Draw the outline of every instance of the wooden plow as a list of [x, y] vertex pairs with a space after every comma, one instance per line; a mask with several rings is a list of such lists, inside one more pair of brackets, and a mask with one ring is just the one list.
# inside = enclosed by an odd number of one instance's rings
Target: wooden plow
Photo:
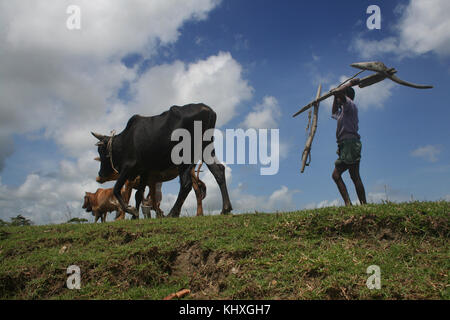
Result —
[[394, 68], [388, 68], [381, 62], [361, 62], [352, 64], [349, 66], [363, 70], [346, 80], [337, 87], [329, 91], [325, 95], [321, 96], [321, 85], [319, 85], [318, 91], [315, 100], [306, 105], [293, 115], [293, 118], [304, 112], [314, 107], [312, 120], [311, 124], [311, 110], [309, 114], [309, 120], [307, 130], [310, 129], [309, 133], [302, 156], [301, 174], [304, 172], [305, 166], [309, 165], [311, 158], [311, 147], [317, 129], [318, 111], [320, 102], [334, 95], [338, 89], [349, 81], [355, 78], [364, 71], [373, 71], [375, 73], [359, 80], [353, 86], [358, 86], [362, 88], [375, 84], [384, 80], [387, 78], [399, 84], [418, 89], [428, 89], [433, 88], [433, 86], [427, 85], [421, 85], [408, 82], [401, 79], [396, 76], [397, 70]]

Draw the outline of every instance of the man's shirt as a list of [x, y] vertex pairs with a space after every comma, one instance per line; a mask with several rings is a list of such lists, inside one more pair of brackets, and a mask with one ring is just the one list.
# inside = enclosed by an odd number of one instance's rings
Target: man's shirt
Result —
[[340, 107], [336, 113], [332, 114], [332, 118], [336, 119], [337, 123], [336, 138], [338, 143], [346, 139], [360, 139], [360, 135], [358, 133], [358, 110], [355, 104], [350, 98], [346, 97], [346, 102]]

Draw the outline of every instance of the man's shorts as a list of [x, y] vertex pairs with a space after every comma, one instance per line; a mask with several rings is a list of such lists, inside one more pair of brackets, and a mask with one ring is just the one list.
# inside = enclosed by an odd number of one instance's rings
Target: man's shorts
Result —
[[362, 145], [360, 139], [346, 139], [339, 143], [338, 144], [338, 148], [337, 153], [339, 156], [335, 163], [336, 166], [349, 165], [355, 164], [360, 162]]

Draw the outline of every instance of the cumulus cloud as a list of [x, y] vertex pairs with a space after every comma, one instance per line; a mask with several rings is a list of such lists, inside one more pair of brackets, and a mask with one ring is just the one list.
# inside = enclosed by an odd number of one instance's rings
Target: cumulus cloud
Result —
[[1, 193], [0, 200], [0, 218], [6, 221], [19, 214], [31, 219], [35, 224], [59, 223], [67, 221], [70, 214], [74, 217], [78, 216], [92, 221], [91, 213], [87, 213], [81, 208], [85, 191], [89, 191], [94, 192], [99, 186], [92, 177], [95, 177], [95, 172], [98, 168], [92, 165], [94, 152], [87, 152], [81, 155], [77, 161], [62, 160], [55, 175], [49, 176], [40, 175], [35, 173], [29, 174], [26, 178], [24, 183], [15, 189], [2, 184], [0, 178], [0, 189]]
[[396, 12], [403, 11], [398, 24], [394, 27], [395, 35], [379, 40], [369, 40], [359, 36], [353, 41], [351, 47], [360, 54], [362, 58], [370, 58], [379, 56], [380, 54], [391, 53], [400, 57], [420, 55], [430, 52], [433, 52], [441, 56], [446, 56], [450, 55], [450, 19], [448, 13], [450, 10], [450, 2], [446, 0], [437, 0], [433, 1], [425, 0], [411, 0], [407, 6], [401, 6], [396, 8]]
[[246, 193], [243, 185], [241, 182], [237, 188], [232, 190], [231, 193], [233, 197], [233, 204], [236, 212], [253, 212], [257, 211], [264, 212], [273, 212], [279, 210], [294, 210], [296, 207], [293, 198], [296, 193], [301, 192], [298, 190], [289, 190], [289, 188], [285, 186], [281, 186], [269, 195], [254, 195]]
[[367, 199], [369, 203], [380, 203], [388, 201], [399, 202], [404, 202], [413, 199], [413, 195], [408, 192], [408, 191], [389, 184], [383, 179], [380, 179], [372, 186], [367, 194]]
[[338, 199], [333, 199], [335, 200], [324, 200], [318, 203], [310, 203], [305, 206], [305, 209], [316, 209], [328, 207], [334, 207], [343, 205], [343, 203], [342, 201]]
[[[127, 68], [119, 61], [126, 53], [139, 52], [151, 57], [162, 46], [175, 42], [179, 36], [179, 29], [185, 21], [205, 19], [210, 11], [219, 4], [218, 0], [198, 0], [178, 1], [174, 0], [136, 1], [119, 0], [115, 1], [62, 0], [58, 1], [37, 0], [29, 2], [0, 0], [0, 75], [0, 89], [2, 93], [0, 125], [0, 164], [10, 152], [10, 146], [4, 142], [13, 134], [21, 134], [44, 129], [46, 137], [51, 138], [68, 151], [75, 155], [92, 142], [82, 131], [91, 130], [93, 123], [116, 125], [126, 120], [130, 113], [117, 106], [117, 92], [124, 82], [136, 79], [137, 70]], [[70, 17], [65, 11], [69, 5], [78, 5], [81, 11], [81, 30], [68, 30], [65, 22]]]
[[272, 96], [264, 96], [262, 103], [257, 105], [253, 107], [253, 111], [248, 114], [242, 124], [246, 128], [268, 128], [278, 128], [278, 122], [281, 116], [281, 111], [280, 107], [276, 98]]
[[205, 60], [201, 60], [194, 63], [186, 64], [180, 61], [176, 61], [171, 64], [166, 64], [154, 67], [141, 76], [137, 82], [132, 85], [132, 90], [135, 97], [135, 107], [138, 113], [146, 114], [150, 113], [155, 114], [165, 111], [169, 106], [203, 102], [213, 108], [218, 115], [216, 126], [224, 125], [236, 115], [236, 109], [240, 102], [250, 99], [253, 90], [242, 77], [242, 67], [237, 61], [233, 59], [230, 53], [221, 52], [216, 55], [211, 56]]
[[438, 161], [438, 156], [441, 152], [442, 151], [440, 146], [434, 145], [425, 145], [427, 146], [423, 146], [419, 147], [411, 152], [411, 156], [416, 157], [422, 158], [428, 161], [433, 163]]
[[[123, 55], [130, 52], [155, 49], [158, 41], [163, 44], [172, 43], [178, 39], [180, 26], [187, 20], [201, 20], [206, 18], [209, 12], [221, 2], [217, 0], [188, 0], [184, 1], [172, 0], [132, 1], [124, 0], [106, 1], [70, 0], [48, 1], [44, 0], [28, 1], [11, 1], [3, 0], [0, 4], [0, 13], [2, 25], [8, 27], [5, 36], [8, 43], [14, 48], [31, 49], [81, 55], [96, 56], [100, 58]], [[75, 5], [80, 8], [81, 16], [81, 31], [71, 31], [66, 28], [66, 20], [70, 17], [66, 12], [69, 5]]]
[[[244, 120], [240, 125], [245, 128], [264, 129], [278, 129], [282, 113], [277, 99], [272, 96], [265, 96], [260, 104], [255, 105], [252, 111], [248, 113]], [[259, 148], [263, 150], [270, 150], [270, 152], [272, 159], [280, 159], [287, 158], [289, 151], [289, 143], [285, 142], [281, 142], [278, 140], [263, 141], [259, 140]]]

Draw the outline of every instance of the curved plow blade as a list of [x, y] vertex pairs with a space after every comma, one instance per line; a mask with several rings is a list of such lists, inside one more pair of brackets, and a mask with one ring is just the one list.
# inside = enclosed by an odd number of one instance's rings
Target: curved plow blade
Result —
[[380, 72], [382, 73], [387, 71], [389, 69], [381, 62], [361, 62], [357, 63], [354, 63], [349, 66], [363, 70], [368, 70], [376, 72]]
[[412, 83], [402, 80], [396, 76], [394, 75], [389, 75], [388, 78], [395, 82], [400, 84], [406, 86], [418, 89], [430, 89], [434, 87], [430, 85], [420, 85]]
[[[352, 67], [364, 70], [368, 70], [376, 72], [384, 75], [388, 78], [397, 83], [402, 85], [418, 89], [428, 89], [433, 88], [433, 86], [427, 85], [421, 85], [408, 82], [401, 79], [394, 75], [397, 71], [393, 68], [389, 69], [381, 62], [359, 62], [351, 64], [351, 68]], [[374, 74], [372, 80], [376, 80], [381, 79], [382, 75], [378, 76]], [[363, 86], [371, 85], [370, 81], [366, 81], [367, 84]], [[374, 83], [382, 81], [380, 80]]]

